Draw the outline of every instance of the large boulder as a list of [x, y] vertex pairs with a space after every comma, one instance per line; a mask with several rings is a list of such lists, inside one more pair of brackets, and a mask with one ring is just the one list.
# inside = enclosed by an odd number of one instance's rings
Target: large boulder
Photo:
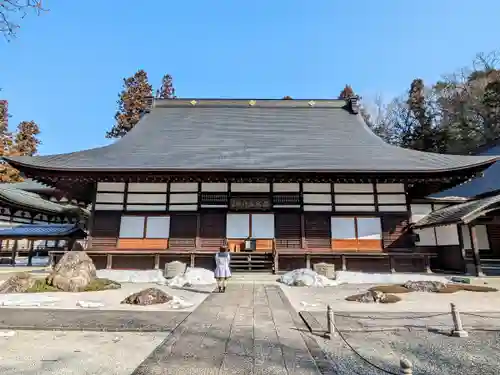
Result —
[[286, 273], [279, 278], [278, 281], [284, 284], [291, 286], [323, 287], [339, 285], [335, 280], [331, 280], [324, 276], [319, 274], [311, 269], [304, 268], [302, 269], [297, 269]]
[[155, 288], [149, 288], [133, 294], [125, 298], [121, 303], [124, 304], [145, 305], [160, 304], [168, 302], [173, 300], [173, 296], [172, 296], [165, 292], [159, 289]]
[[187, 266], [185, 263], [178, 261], [171, 261], [173, 262], [166, 263], [165, 266], [164, 277], [167, 279], [171, 279], [177, 276], [183, 275], [186, 272]]
[[4, 294], [7, 293], [23, 293], [25, 292], [34, 285], [36, 279], [32, 277], [29, 273], [16, 273], [5, 281], [0, 285], [0, 293]]
[[321, 262], [323, 263], [317, 263], [313, 265], [313, 270], [320, 275], [325, 277], [329, 279], [334, 279], [335, 277], [335, 265], [333, 264], [325, 263]]
[[96, 278], [96, 269], [91, 258], [83, 251], [71, 251], [66, 253], [65, 253], [46, 280], [47, 284], [55, 287], [63, 291], [74, 292], [83, 291], [90, 282]]

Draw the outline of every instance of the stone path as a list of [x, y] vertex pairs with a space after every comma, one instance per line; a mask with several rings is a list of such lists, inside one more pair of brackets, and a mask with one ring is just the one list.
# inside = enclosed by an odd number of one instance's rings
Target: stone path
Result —
[[326, 372], [328, 361], [324, 358], [318, 344], [305, 333], [305, 326], [301, 327], [296, 314], [279, 287], [270, 285], [231, 284], [224, 294], [215, 293], [210, 296], [183, 322], [174, 331], [135, 371], [133, 375], [160, 374], [281, 374], [302, 374], [315, 375]]

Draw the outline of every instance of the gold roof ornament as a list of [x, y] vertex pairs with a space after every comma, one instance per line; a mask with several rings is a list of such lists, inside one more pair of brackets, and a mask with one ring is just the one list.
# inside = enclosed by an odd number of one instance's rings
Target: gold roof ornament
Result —
[[309, 106], [312, 107], [316, 104], [315, 101], [312, 100], [308, 102]]
[[193, 100], [189, 103], [194, 106], [197, 104], [197, 101], [195, 100]]
[[254, 106], [256, 104], [256, 100], [250, 100], [249, 103], [250, 106]]

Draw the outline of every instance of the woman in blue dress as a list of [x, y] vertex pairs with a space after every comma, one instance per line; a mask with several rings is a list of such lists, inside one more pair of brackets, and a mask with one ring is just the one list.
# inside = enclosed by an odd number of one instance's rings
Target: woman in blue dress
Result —
[[227, 284], [227, 280], [231, 277], [230, 262], [230, 254], [226, 246], [221, 246], [219, 252], [215, 256], [215, 260], [216, 266], [214, 274], [217, 281], [218, 291], [221, 292], [225, 292]]

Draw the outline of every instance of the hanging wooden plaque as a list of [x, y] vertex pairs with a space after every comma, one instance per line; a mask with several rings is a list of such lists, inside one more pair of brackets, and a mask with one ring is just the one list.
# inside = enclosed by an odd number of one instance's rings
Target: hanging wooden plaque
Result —
[[230, 201], [230, 209], [237, 210], [269, 210], [271, 207], [271, 200], [267, 197], [232, 197]]

